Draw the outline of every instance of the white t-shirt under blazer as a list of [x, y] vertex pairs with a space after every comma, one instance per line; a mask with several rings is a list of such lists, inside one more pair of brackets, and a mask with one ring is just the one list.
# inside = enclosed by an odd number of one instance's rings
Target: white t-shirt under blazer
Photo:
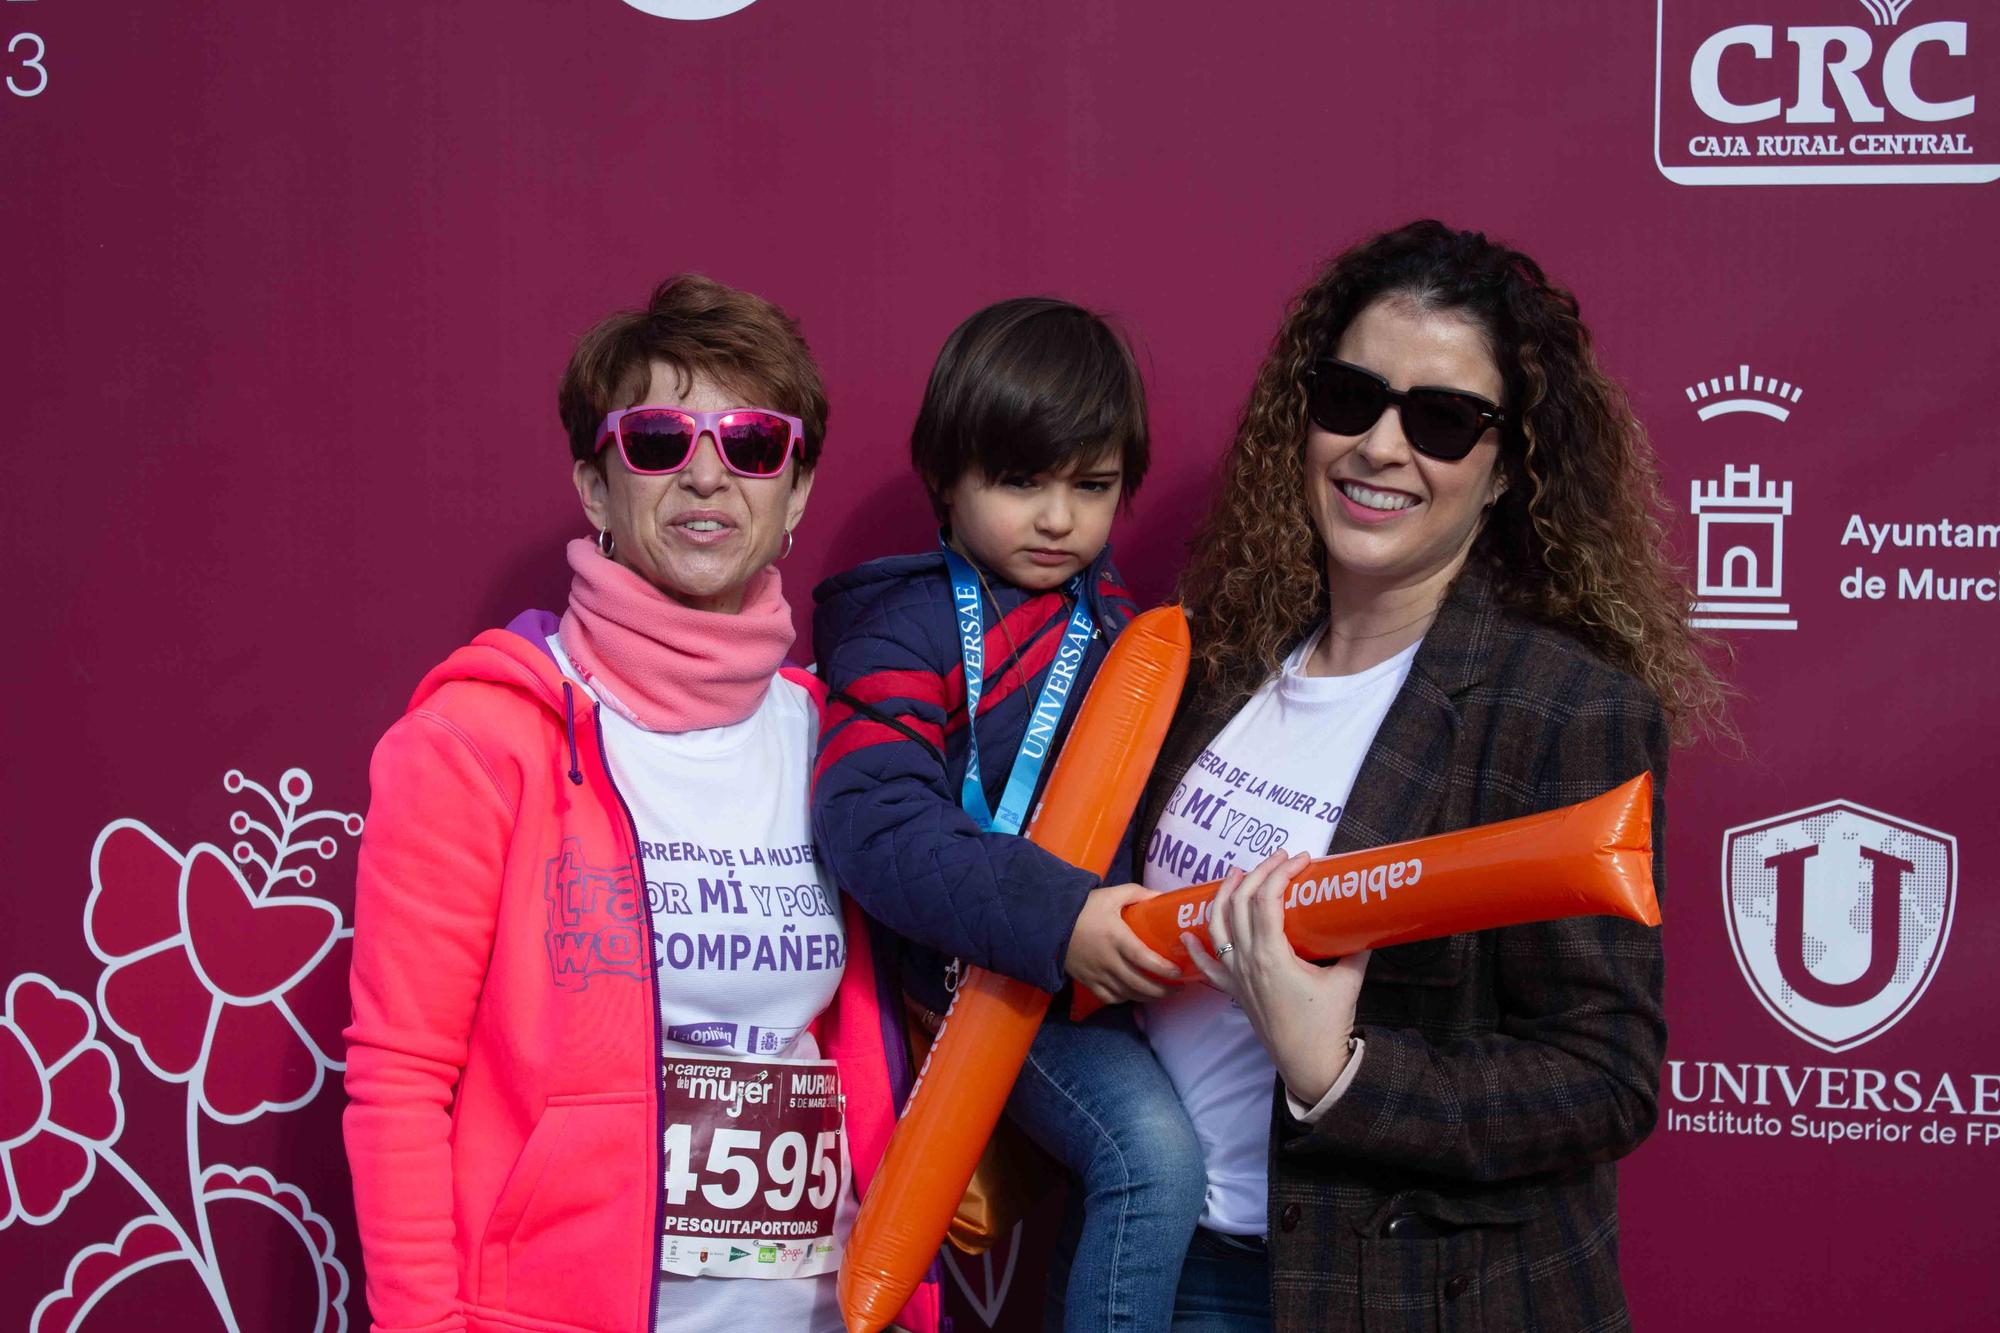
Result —
[[[1251, 869], [1273, 851], [1325, 855], [1361, 764], [1417, 653], [1416, 645], [1367, 670], [1348, 676], [1316, 677], [1299, 674], [1319, 636], [1316, 632], [1297, 648], [1201, 752], [1174, 791], [1144, 853], [1143, 884], [1161, 893], [1221, 878], [1232, 868]], [[1142, 1010], [1147, 1035], [1190, 1115], [1203, 1153], [1209, 1186], [1200, 1225], [1226, 1234], [1262, 1235], [1266, 1232], [1267, 1160], [1274, 1065], [1238, 1003], [1204, 984], [1189, 984]], [[1310, 1110], [1292, 1102], [1292, 1111], [1307, 1120], [1323, 1112], [1344, 1089], [1361, 1057], [1358, 1051], [1340, 1082]]]

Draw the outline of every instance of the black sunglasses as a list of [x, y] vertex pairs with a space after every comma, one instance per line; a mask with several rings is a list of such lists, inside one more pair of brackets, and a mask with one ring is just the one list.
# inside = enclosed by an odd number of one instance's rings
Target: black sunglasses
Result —
[[1338, 435], [1360, 435], [1371, 428], [1392, 403], [1398, 408], [1404, 435], [1415, 449], [1438, 460], [1457, 461], [1470, 453], [1488, 428], [1504, 425], [1506, 417], [1494, 403], [1468, 392], [1432, 387], [1418, 387], [1396, 392], [1383, 377], [1358, 366], [1329, 358], [1314, 365], [1307, 373], [1309, 417], [1320, 428]]

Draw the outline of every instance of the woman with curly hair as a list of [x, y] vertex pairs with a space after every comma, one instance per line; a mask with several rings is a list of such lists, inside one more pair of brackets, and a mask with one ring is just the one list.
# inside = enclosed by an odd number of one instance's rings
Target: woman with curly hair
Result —
[[1196, 1125], [1209, 1181], [1202, 1222], [1182, 1272], [1175, 1328], [1605, 1330], [1629, 1326], [1617, 1263], [1616, 1161], [1653, 1128], [1665, 1035], [1659, 931], [1600, 917], [1500, 929], [1376, 951], [1320, 968], [1298, 958], [1282, 934], [1278, 892], [1305, 859], [1490, 823], [1577, 802], [1650, 770], [1659, 837], [1669, 737], [1722, 729], [1722, 692], [1686, 622], [1687, 590], [1664, 558], [1663, 508], [1650, 450], [1621, 390], [1599, 369], [1575, 299], [1519, 252], [1427, 220], [1369, 239], [1333, 260], [1292, 306], [1256, 382], [1181, 588], [1194, 620], [1196, 668], [1142, 812], [1146, 886], [1161, 891], [1223, 876], [1206, 939], [1188, 939], [1207, 982], [1146, 1006], [1147, 1031]]

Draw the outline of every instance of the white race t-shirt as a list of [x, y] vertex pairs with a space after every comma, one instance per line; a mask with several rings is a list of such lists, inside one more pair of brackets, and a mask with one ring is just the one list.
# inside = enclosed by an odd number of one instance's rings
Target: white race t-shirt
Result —
[[[664, 1056], [820, 1058], [808, 1026], [832, 1002], [845, 967], [846, 939], [837, 891], [816, 862], [810, 826], [810, 783], [819, 716], [806, 690], [779, 676], [754, 714], [733, 725], [680, 733], [650, 732], [607, 704], [599, 712], [611, 774], [633, 817], [654, 927]], [[815, 1277], [756, 1279], [750, 1264], [743, 1278], [661, 1275], [658, 1328], [678, 1331], [763, 1328], [835, 1333], [841, 1329], [833, 1271]], [[858, 1207], [843, 1141], [841, 1170], [848, 1183], [836, 1211], [835, 1235], [842, 1248]], [[547, 640], [566, 676], [587, 690], [556, 635]]]
[[[1313, 635], [1287, 658], [1278, 674], [1257, 691], [1199, 755], [1175, 790], [1145, 852], [1143, 884], [1162, 892], [1220, 879], [1232, 868], [1252, 868], [1274, 850], [1324, 856], [1363, 760], [1417, 653], [1416, 645], [1365, 671], [1349, 676], [1309, 677], [1297, 674], [1319, 636]], [[1209, 1181], [1200, 1225], [1227, 1234], [1263, 1235], [1266, 1229], [1270, 1104], [1276, 1069], [1239, 1005], [1205, 984], [1190, 984], [1142, 1009], [1146, 1032], [1194, 1124]]]

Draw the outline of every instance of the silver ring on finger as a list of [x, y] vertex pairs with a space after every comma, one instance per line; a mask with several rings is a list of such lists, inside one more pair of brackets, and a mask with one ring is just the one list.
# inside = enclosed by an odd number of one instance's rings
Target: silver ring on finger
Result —
[[1215, 951], [1215, 955], [1219, 960], [1232, 952], [1235, 947], [1233, 943], [1229, 942], [1224, 942], [1217, 946]]

